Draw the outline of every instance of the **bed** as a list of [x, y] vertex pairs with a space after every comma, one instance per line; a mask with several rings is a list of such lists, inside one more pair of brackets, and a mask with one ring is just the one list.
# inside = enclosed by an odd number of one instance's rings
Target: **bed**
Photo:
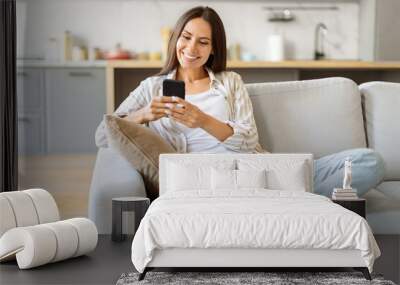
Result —
[[148, 270], [160, 267], [233, 267], [238, 269], [260, 267], [352, 267], [362, 271], [365, 277], [369, 280], [374, 261], [380, 254], [379, 248], [365, 219], [322, 196], [313, 194], [313, 157], [309, 154], [166, 154], [160, 156], [160, 197], [151, 204], [136, 233], [132, 245], [132, 261], [136, 269], [141, 273], [138, 279], [143, 279]]

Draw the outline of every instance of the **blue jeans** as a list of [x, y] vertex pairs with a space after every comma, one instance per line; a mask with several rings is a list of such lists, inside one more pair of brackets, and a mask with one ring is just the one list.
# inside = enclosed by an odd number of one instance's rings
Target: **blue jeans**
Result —
[[344, 173], [344, 162], [347, 156], [352, 158], [352, 188], [357, 189], [358, 196], [360, 197], [380, 183], [384, 176], [384, 166], [382, 158], [378, 153], [371, 149], [363, 148], [352, 149], [319, 158], [320, 159], [315, 160], [314, 169], [314, 193], [323, 195], [329, 197], [332, 195], [333, 188], [342, 188]]

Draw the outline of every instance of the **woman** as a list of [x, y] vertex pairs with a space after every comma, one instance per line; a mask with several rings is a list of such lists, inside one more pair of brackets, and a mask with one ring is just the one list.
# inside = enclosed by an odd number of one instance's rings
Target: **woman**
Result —
[[[211, 153], [230, 152], [255, 152], [258, 141], [258, 136], [250, 100], [240, 76], [233, 72], [226, 72], [226, 41], [224, 28], [221, 19], [215, 11], [208, 7], [196, 7], [186, 12], [178, 21], [170, 38], [166, 63], [158, 76], [148, 78], [141, 83], [118, 108], [115, 113], [131, 121], [142, 124], [147, 124], [164, 138], [179, 152], [207, 152]], [[169, 78], [185, 81], [185, 100], [178, 98], [162, 96], [162, 81]], [[100, 141], [105, 138], [100, 136], [96, 141]]]
[[[223, 23], [217, 13], [209, 7], [196, 7], [183, 14], [177, 23], [170, 38], [166, 63], [159, 75], [148, 78], [141, 83], [118, 108], [115, 113], [129, 121], [141, 124], [147, 124], [175, 148], [177, 152], [191, 152], [220, 153], [229, 152], [252, 153], [261, 151], [258, 142], [258, 135], [253, 113], [251, 102], [240, 76], [233, 72], [226, 72], [226, 41]], [[333, 188], [339, 186], [341, 173], [336, 166], [343, 162], [341, 154], [328, 159], [322, 159], [316, 163], [316, 192], [329, 195]], [[162, 97], [162, 81], [167, 78], [185, 81], [185, 100], [175, 97]], [[105, 145], [106, 138], [101, 126], [96, 135], [96, 141], [99, 146]], [[366, 153], [370, 160], [377, 161], [375, 153], [357, 149], [357, 155]], [[366, 185], [362, 185], [363, 188], [375, 186], [380, 178], [376, 177]], [[328, 183], [329, 190], [324, 184], [328, 177]], [[357, 169], [357, 160], [352, 165]], [[332, 170], [332, 165], [336, 167]]]

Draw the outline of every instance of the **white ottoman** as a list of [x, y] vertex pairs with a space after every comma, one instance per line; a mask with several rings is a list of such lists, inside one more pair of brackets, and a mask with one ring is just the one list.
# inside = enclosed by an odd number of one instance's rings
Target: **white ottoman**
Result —
[[52, 196], [46, 191], [42, 189], [29, 189], [31, 190], [8, 192], [0, 193], [0, 214], [1, 218], [0, 229], [0, 262], [16, 258], [20, 269], [26, 269], [42, 265], [48, 263], [55, 262], [69, 258], [83, 255], [95, 249], [98, 239], [98, 235], [96, 227], [93, 222], [86, 218], [77, 218], [61, 221], [59, 221], [59, 214], [57, 206]]

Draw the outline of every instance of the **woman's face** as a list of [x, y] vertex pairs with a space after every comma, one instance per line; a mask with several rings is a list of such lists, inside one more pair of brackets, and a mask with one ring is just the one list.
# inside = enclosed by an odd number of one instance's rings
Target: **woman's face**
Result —
[[180, 64], [183, 68], [187, 68], [194, 69], [202, 67], [207, 61], [212, 51], [212, 39], [211, 37], [212, 33], [210, 24], [202, 18], [195, 18], [187, 22], [177, 42], [176, 49], [177, 54], [177, 58]]

